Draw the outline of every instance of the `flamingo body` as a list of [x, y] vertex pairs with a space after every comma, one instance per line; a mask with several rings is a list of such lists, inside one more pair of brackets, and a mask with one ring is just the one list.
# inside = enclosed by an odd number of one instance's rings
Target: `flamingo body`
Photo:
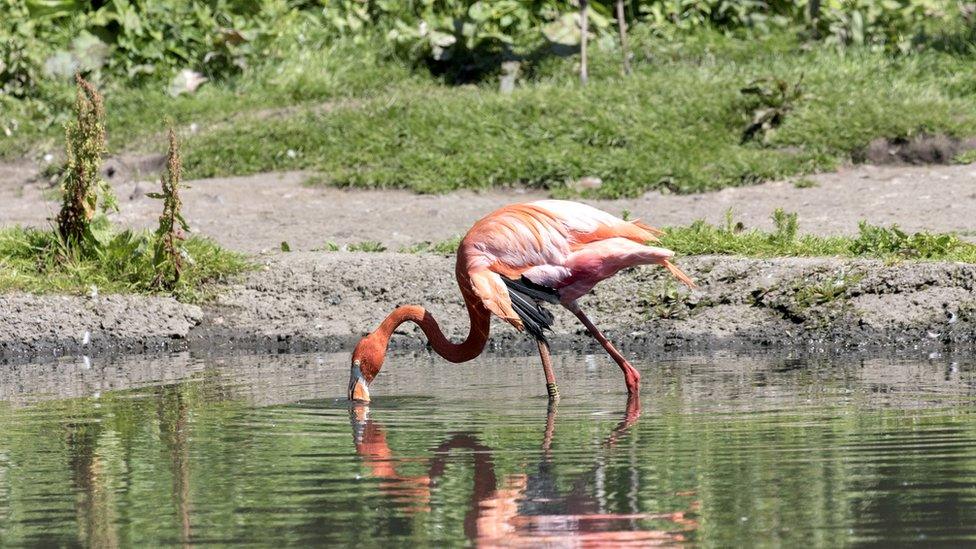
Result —
[[561, 303], [570, 303], [589, 292], [597, 283], [630, 266], [656, 263], [669, 266], [673, 251], [645, 244], [657, 240], [660, 232], [637, 221], [626, 221], [587, 205], [575, 202], [558, 200], [544, 200], [507, 206], [490, 214], [476, 223], [461, 242], [459, 253], [459, 268], [462, 261], [476, 294], [491, 312], [521, 329], [521, 321], [513, 310], [502, 277], [513, 279], [524, 277], [536, 284], [557, 290]]
[[369, 400], [366, 386], [379, 371], [392, 330], [402, 322], [413, 321], [421, 326], [435, 351], [454, 363], [468, 360], [480, 354], [487, 340], [489, 315], [495, 315], [522, 331], [527, 331], [537, 339], [551, 396], [555, 395], [555, 381], [552, 373], [544, 331], [551, 326], [554, 317], [543, 308], [543, 303], [559, 303], [574, 313], [623, 370], [629, 392], [636, 393], [640, 375], [599, 331], [579, 308], [576, 301], [601, 281], [628, 267], [650, 264], [661, 264], [683, 282], [693, 287], [691, 279], [670, 262], [673, 251], [648, 244], [656, 241], [662, 232], [638, 221], [627, 221], [582, 203], [558, 200], [542, 200], [503, 207], [476, 222], [461, 241], [457, 255], [456, 276], [472, 322], [468, 338], [460, 344], [449, 343], [429, 313], [417, 306], [402, 306], [388, 316], [376, 331], [364, 337], [353, 353], [353, 370], [350, 381], [350, 399]]

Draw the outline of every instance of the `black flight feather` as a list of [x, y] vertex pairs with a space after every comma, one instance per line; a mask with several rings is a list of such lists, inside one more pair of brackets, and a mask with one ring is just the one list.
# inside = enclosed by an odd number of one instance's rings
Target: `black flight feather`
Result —
[[514, 310], [523, 322], [526, 331], [541, 341], [546, 341], [544, 331], [551, 328], [554, 321], [553, 315], [542, 306], [541, 302], [559, 303], [559, 295], [557, 290], [537, 284], [523, 277], [518, 280], [512, 280], [503, 276], [502, 278], [507, 285]]

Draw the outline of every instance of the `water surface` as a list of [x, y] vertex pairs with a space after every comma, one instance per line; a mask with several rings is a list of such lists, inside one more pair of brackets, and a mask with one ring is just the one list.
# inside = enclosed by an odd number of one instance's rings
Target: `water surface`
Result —
[[548, 407], [541, 369], [533, 357], [486, 357], [462, 366], [421, 355], [394, 354], [373, 387], [375, 400], [370, 407], [351, 407], [343, 400], [348, 371], [346, 355], [251, 355], [207, 357], [181, 355], [0, 366], [0, 544], [117, 546], [358, 544], [365, 545], [504, 545], [694, 544], [699, 545], [805, 544], [817, 546], [893, 542], [971, 542], [976, 536], [976, 378], [969, 362], [948, 359], [835, 361], [725, 355], [664, 357], [635, 361], [645, 385], [640, 401], [627, 400], [619, 370], [602, 356], [558, 356], [555, 366], [563, 398], [557, 407]]

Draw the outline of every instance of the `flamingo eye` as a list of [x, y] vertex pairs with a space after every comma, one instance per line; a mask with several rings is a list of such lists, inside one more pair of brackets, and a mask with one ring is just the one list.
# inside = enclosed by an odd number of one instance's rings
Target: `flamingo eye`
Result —
[[361, 361], [358, 359], [356, 359], [353, 364], [356, 367], [360, 367], [361, 365]]

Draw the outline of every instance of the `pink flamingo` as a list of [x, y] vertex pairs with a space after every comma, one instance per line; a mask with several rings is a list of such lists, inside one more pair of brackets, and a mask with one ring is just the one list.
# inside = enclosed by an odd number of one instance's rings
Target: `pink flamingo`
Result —
[[640, 375], [580, 309], [576, 301], [601, 281], [628, 267], [646, 264], [661, 264], [686, 285], [694, 287], [692, 280], [669, 261], [674, 252], [646, 244], [657, 241], [662, 232], [638, 221], [626, 221], [587, 205], [571, 201], [543, 200], [529, 203], [509, 205], [493, 212], [475, 223], [461, 242], [457, 254], [456, 275], [470, 319], [469, 333], [463, 342], [453, 343], [447, 339], [430, 313], [420, 306], [408, 305], [395, 308], [376, 330], [362, 338], [353, 352], [349, 392], [350, 400], [370, 401], [368, 386], [381, 370], [390, 338], [400, 324], [409, 321], [420, 325], [434, 351], [452, 363], [466, 362], [480, 355], [488, 339], [491, 314], [536, 337], [550, 398], [559, 396], [544, 330], [551, 328], [554, 316], [541, 305], [545, 303], [561, 304], [573, 313], [620, 367], [629, 393], [638, 394]]

